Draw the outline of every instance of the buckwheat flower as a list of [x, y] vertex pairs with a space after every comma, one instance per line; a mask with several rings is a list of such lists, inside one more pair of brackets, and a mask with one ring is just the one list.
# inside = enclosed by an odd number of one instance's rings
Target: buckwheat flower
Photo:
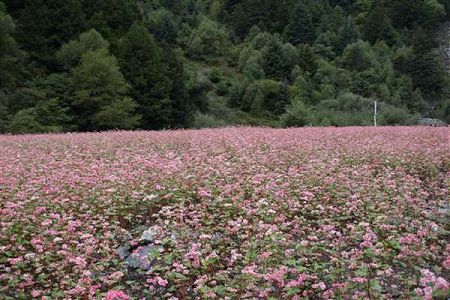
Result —
[[447, 269], [450, 269], [450, 256], [448, 256], [444, 261], [443, 263], [443, 267]]
[[284, 252], [285, 256], [288, 258], [293, 257], [293, 256], [295, 252], [295, 250], [293, 249], [286, 249]]
[[261, 260], [265, 260], [271, 256], [273, 254], [271, 253], [266, 251], [266, 252], [261, 253], [259, 256], [259, 257]]
[[31, 260], [35, 259], [36, 255], [35, 253], [28, 253], [24, 255], [24, 258], [27, 260]]
[[359, 283], [363, 283], [367, 282], [367, 278], [360, 277], [356, 277], [351, 279], [353, 280], [351, 281]]
[[[321, 282], [317, 284], [315, 288], [320, 288], [318, 289], [325, 290], [326, 288], [326, 286], [324, 282]], [[314, 285], [313, 286], [314, 288]]]
[[32, 290], [31, 294], [32, 296], [32, 297], [36, 298], [40, 296], [42, 292], [39, 290]]
[[289, 281], [287, 285], [288, 288], [294, 288], [302, 286], [305, 281], [307, 276], [304, 274], [300, 274], [298, 279]]
[[177, 262], [176, 262], [172, 264], [172, 267], [175, 268], [175, 271], [180, 272], [180, 273], [184, 271], [185, 270], [186, 270], [185, 266]]
[[45, 227], [48, 226], [52, 224], [52, 220], [48, 219], [44, 220], [42, 223], [41, 221], [41, 225]]
[[89, 277], [93, 274], [88, 270], [84, 270], [82, 274], [84, 275], [82, 276]]
[[257, 269], [257, 266], [254, 264], [251, 265], [247, 266], [242, 269], [241, 272], [242, 274], [246, 274], [255, 276], [256, 277], [260, 275], [254, 271]]
[[23, 262], [23, 257], [16, 257], [18, 258], [14, 258], [8, 259], [8, 261], [11, 265], [15, 265], [19, 263]]
[[212, 291], [208, 291], [205, 296], [209, 299], [212, 299], [217, 298], [217, 295]]
[[433, 298], [433, 289], [430, 287], [426, 287], [422, 290], [424, 291], [424, 296], [425, 300], [432, 300]]
[[211, 197], [211, 196], [210, 192], [207, 191], [203, 189], [200, 189], [198, 192], [198, 194], [200, 197], [207, 198]]
[[125, 293], [123, 291], [111, 290], [112, 291], [108, 291], [106, 295], [106, 300], [130, 300], [130, 297]]
[[437, 288], [446, 291], [450, 289], [450, 286], [447, 280], [441, 277], [438, 277], [435, 282], [436, 289]]
[[158, 198], [158, 196], [154, 194], [149, 195], [145, 196], [144, 200], [147, 201], [151, 201], [157, 198]]
[[63, 239], [59, 237], [57, 237], [54, 239], [53, 240], [54, 243], [59, 243], [59, 242], [63, 241]]
[[168, 283], [168, 281], [158, 276], [154, 279], [156, 279], [157, 284], [163, 287], [166, 287]]
[[108, 276], [109, 279], [115, 281], [117, 281], [121, 279], [124, 275], [124, 273], [120, 271], [116, 271], [118, 272], [115, 272]]
[[37, 216], [38, 215], [46, 211], [46, 207], [38, 206], [40, 207], [36, 207], [34, 212]]

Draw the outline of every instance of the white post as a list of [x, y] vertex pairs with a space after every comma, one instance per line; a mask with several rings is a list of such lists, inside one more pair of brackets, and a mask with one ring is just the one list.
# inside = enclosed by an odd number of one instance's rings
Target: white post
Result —
[[377, 127], [377, 102], [375, 99], [374, 108], [374, 126]]

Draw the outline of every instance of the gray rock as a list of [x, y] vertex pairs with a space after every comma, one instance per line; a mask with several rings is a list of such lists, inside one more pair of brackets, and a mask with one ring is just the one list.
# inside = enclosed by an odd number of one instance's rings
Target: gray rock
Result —
[[443, 120], [428, 118], [421, 118], [418, 120], [418, 124], [420, 125], [429, 126], [442, 126], [446, 124], [442, 121]]
[[124, 259], [130, 255], [131, 253], [131, 247], [128, 243], [120, 246], [115, 250], [117, 255], [122, 259]]
[[158, 229], [154, 227], [150, 227], [141, 234], [140, 239], [141, 242], [150, 243], [152, 243], [154, 240], [158, 235]]
[[153, 263], [156, 258], [154, 254], [155, 251], [159, 252], [163, 248], [150, 244], [151, 245], [141, 246], [136, 249], [126, 258], [125, 262], [132, 268], [141, 269], [146, 271], [150, 270]]

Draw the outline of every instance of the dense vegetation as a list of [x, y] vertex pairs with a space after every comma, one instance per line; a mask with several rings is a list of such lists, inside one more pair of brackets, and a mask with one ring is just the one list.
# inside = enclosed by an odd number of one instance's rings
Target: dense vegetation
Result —
[[365, 125], [371, 123], [373, 100], [380, 102], [380, 123], [385, 125], [408, 124], [420, 116], [438, 117], [450, 122], [449, 78], [438, 52], [435, 33], [450, 13], [450, 0], [145, 0], [2, 0], [0, 4], [0, 132], [53, 132], [143, 128], [151, 129], [219, 126], [229, 124], [284, 126], [323, 125]]

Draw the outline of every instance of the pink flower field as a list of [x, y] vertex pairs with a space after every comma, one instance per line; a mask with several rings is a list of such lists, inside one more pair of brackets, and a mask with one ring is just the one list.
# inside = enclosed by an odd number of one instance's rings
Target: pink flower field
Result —
[[274, 129], [238, 128], [192, 131], [89, 133], [81, 134], [0, 136], [0, 299], [357, 299], [445, 299], [450, 297], [450, 209], [449, 205], [450, 133], [449, 128], [399, 127], [395, 128], [313, 128], [280, 130]]

